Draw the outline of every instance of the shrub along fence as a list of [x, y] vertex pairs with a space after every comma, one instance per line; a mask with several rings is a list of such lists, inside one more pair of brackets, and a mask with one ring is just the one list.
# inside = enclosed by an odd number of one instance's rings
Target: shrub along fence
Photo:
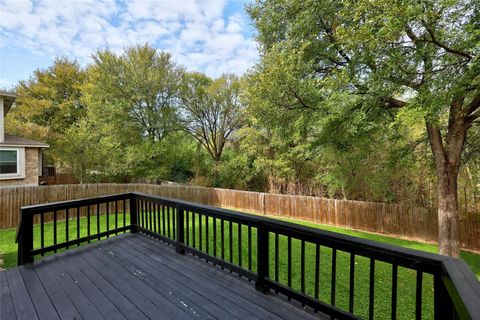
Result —
[[[129, 192], [141, 192], [154, 195], [185, 200], [205, 204], [236, 209], [242, 211], [299, 219], [335, 226], [386, 234], [414, 240], [433, 242], [438, 240], [436, 209], [430, 208], [409, 207], [397, 204], [378, 203], [346, 200], [339, 200], [304, 196], [284, 195], [201, 187], [177, 185], [125, 184], [78, 184], [76, 185], [64, 185], [29, 187], [0, 188], [0, 229], [17, 227], [22, 206], [93, 197]], [[466, 249], [475, 250], [480, 250], [480, 213], [462, 216], [460, 223], [460, 234], [461, 246]], [[107, 207], [100, 208], [102, 213], [107, 212]], [[81, 215], [87, 214], [82, 211]]]

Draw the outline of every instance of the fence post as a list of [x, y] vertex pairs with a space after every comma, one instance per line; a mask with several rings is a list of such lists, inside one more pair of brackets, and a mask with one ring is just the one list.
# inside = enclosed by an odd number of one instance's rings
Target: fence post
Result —
[[258, 277], [255, 285], [255, 289], [263, 293], [269, 293], [269, 287], [266, 281], [269, 275], [269, 236], [268, 231], [265, 225], [259, 224], [257, 228], [257, 275]]
[[183, 248], [184, 240], [184, 209], [178, 207], [176, 210], [176, 229], [177, 227], [176, 252], [179, 254], [184, 254], [185, 252]]
[[434, 276], [434, 319], [452, 319], [456, 318], [454, 315], [454, 310], [452, 300], [445, 285], [441, 274], [437, 273]]
[[130, 232], [133, 233], [138, 233], [138, 227], [137, 229], [138, 224], [137, 217], [137, 198], [135, 194], [134, 195], [130, 197]]
[[21, 220], [19, 229], [18, 248], [18, 260], [17, 264], [20, 266], [34, 261], [33, 256], [30, 254], [33, 249], [33, 215], [29, 211], [22, 209], [21, 212]]

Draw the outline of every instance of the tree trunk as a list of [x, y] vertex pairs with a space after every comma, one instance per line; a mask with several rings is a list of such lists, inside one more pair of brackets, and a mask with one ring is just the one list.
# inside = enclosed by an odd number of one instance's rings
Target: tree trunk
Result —
[[460, 253], [459, 228], [459, 210], [458, 205], [457, 182], [461, 157], [466, 135], [466, 130], [465, 119], [461, 109], [463, 98], [454, 102], [450, 108], [448, 127], [444, 140], [438, 126], [434, 123], [427, 123], [427, 129], [431, 148], [435, 165], [437, 178], [438, 208], [438, 235], [439, 253], [445, 255], [454, 257], [458, 257]]
[[458, 257], [460, 253], [459, 232], [459, 214], [457, 190], [457, 170], [456, 170], [448, 165], [442, 172], [437, 172], [438, 207], [438, 235], [439, 253], [445, 255], [454, 257]]

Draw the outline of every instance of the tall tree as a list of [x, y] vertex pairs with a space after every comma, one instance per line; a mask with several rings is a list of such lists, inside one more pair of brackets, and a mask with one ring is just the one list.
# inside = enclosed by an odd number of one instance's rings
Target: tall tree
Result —
[[242, 105], [239, 100], [240, 90], [240, 80], [234, 75], [224, 75], [216, 80], [212, 80], [203, 74], [197, 73], [185, 74], [181, 88], [180, 103], [182, 110], [183, 121], [186, 129], [208, 152], [215, 162], [220, 161], [226, 144], [234, 132], [239, 129], [242, 123]]
[[136, 133], [153, 141], [160, 141], [171, 132], [176, 129], [176, 103], [181, 72], [181, 68], [177, 67], [169, 53], [161, 52], [147, 44], [127, 48], [119, 55], [109, 50], [98, 51], [93, 57], [94, 63], [88, 71], [88, 83], [85, 89], [87, 101], [92, 104], [101, 115], [103, 111], [109, 111], [111, 116], [109, 120], [114, 122], [119, 126], [133, 129]]
[[480, 69], [479, 50], [480, 2], [472, 0], [442, 1], [438, 0], [406, 1], [384, 0], [373, 2], [366, 0], [324, 1], [273, 0], [258, 1], [248, 7], [249, 13], [258, 31], [258, 40], [263, 51], [262, 60], [253, 76], [259, 94], [269, 99], [272, 104], [285, 109], [316, 110], [327, 116], [351, 112], [382, 115], [387, 114], [418, 119], [424, 122], [437, 174], [439, 245], [440, 253], [453, 256], [459, 256], [458, 209], [457, 179], [468, 129], [475, 125], [480, 115]]
[[[171, 175], [168, 168], [176, 161], [180, 164], [178, 148], [185, 145], [185, 135], [178, 134], [178, 98], [180, 81], [183, 70], [175, 64], [170, 54], [158, 50], [148, 45], [127, 47], [119, 54], [106, 50], [97, 52], [94, 56], [94, 62], [87, 70], [87, 80], [83, 88], [83, 101], [89, 105], [86, 120], [69, 133], [71, 137], [77, 137], [88, 145], [90, 150], [94, 150], [95, 154], [91, 159], [89, 169], [77, 166], [79, 174], [90, 180], [104, 179], [118, 181], [123, 181], [133, 177], [168, 179]], [[182, 168], [186, 175], [190, 175], [189, 168]], [[95, 134], [87, 135], [92, 130]]]
[[86, 114], [86, 105], [81, 101], [82, 93], [81, 88], [85, 80], [85, 72], [76, 62], [63, 57], [58, 57], [49, 68], [34, 71], [33, 76], [25, 81], [20, 81], [16, 89], [17, 96], [15, 108], [8, 114], [7, 130], [12, 133], [28, 137], [32, 139], [43, 140], [50, 144], [49, 156], [55, 161], [62, 157], [63, 152], [59, 147], [66, 131]]

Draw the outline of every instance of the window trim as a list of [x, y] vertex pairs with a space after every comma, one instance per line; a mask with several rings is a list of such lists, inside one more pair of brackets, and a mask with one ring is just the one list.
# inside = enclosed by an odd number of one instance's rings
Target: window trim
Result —
[[0, 180], [17, 179], [21, 179], [25, 178], [25, 148], [10, 148], [12, 147], [6, 148], [2, 147], [1, 146], [0, 151], [16, 151], [17, 157], [17, 173], [13, 174], [14, 173], [2, 174], [0, 172]]

